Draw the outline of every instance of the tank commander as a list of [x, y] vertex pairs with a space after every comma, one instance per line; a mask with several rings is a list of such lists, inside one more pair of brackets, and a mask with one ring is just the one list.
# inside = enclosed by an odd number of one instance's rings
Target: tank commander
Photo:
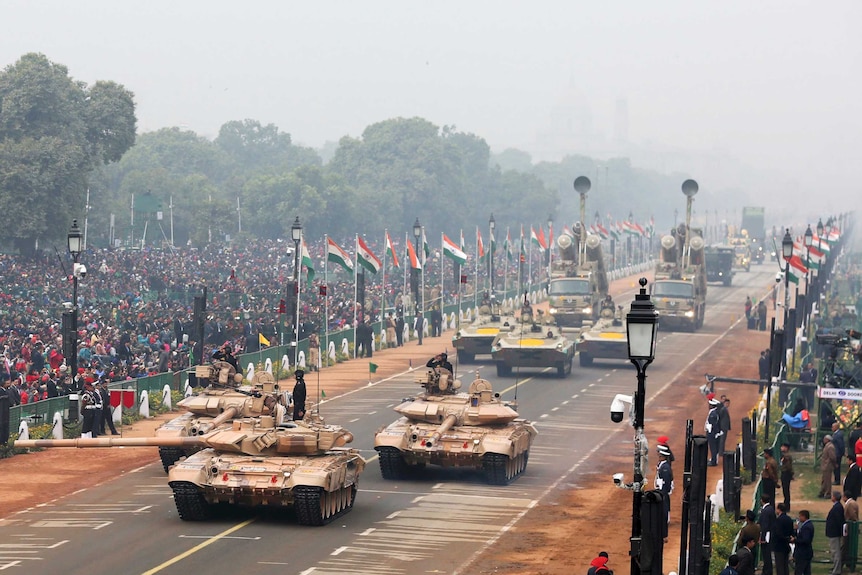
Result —
[[232, 352], [232, 348], [229, 344], [224, 344], [212, 354], [212, 359], [214, 360], [223, 361], [233, 366], [238, 373], [239, 371], [238, 361]]
[[432, 358], [426, 363], [426, 367], [433, 369], [439, 368], [447, 370], [450, 374], [454, 372], [452, 364], [448, 361], [448, 357], [447, 353], [443, 352], [443, 353], [438, 354]]
[[615, 310], [615, 304], [610, 294], [607, 294], [605, 298], [602, 301], [600, 305], [600, 311], [603, 315], [606, 310], [610, 310], [611, 316]]

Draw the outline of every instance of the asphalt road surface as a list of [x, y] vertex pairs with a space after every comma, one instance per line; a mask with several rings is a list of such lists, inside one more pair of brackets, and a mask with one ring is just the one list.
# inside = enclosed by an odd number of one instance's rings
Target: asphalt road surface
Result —
[[[484, 485], [481, 474], [466, 470], [428, 468], [423, 476], [404, 481], [383, 481], [373, 446], [373, 432], [397, 418], [392, 409], [403, 398], [421, 390], [408, 372], [326, 401], [321, 408], [326, 421], [347, 426], [356, 436], [354, 444], [370, 462], [360, 480], [356, 504], [352, 512], [323, 527], [299, 527], [291, 511], [229, 510], [204, 523], [179, 521], [166, 478], [154, 452], [154, 463], [110, 482], [0, 521], [0, 571], [27, 574], [120, 573], [182, 575], [193, 573], [306, 575], [347, 574], [388, 575], [459, 572], [543, 498], [560, 489], [570, 489], [590, 473], [590, 457], [601, 457], [601, 451], [631, 444], [631, 430], [626, 422], [616, 425], [609, 420], [609, 403], [616, 393], [632, 393], [636, 385], [634, 368], [625, 361], [598, 362], [586, 369], [575, 364], [572, 375], [560, 380], [550, 368], [544, 373], [528, 372], [517, 378], [498, 378], [490, 361], [460, 368], [459, 378], [467, 385], [477, 370], [506, 399], [517, 397], [520, 415], [535, 422], [539, 435], [532, 447], [527, 471], [513, 484], [501, 488]], [[696, 333], [660, 332], [656, 359], [647, 372], [648, 402], [668, 403], [674, 399], [659, 394], [686, 367], [723, 336], [742, 311], [745, 295], [761, 298], [775, 273], [770, 266], [758, 266], [736, 276], [733, 287], [710, 286], [705, 326]], [[97, 449], [76, 452], [81, 457], [99, 457]], [[632, 291], [614, 298], [627, 307]], [[429, 339], [429, 351], [433, 351], [437, 341]], [[631, 469], [621, 469], [629, 482]]]

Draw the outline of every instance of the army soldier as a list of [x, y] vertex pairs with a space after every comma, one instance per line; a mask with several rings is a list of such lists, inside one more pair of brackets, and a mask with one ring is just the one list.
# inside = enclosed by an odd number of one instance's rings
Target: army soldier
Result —
[[293, 411], [293, 420], [301, 420], [304, 418], [306, 410], [306, 386], [304, 380], [304, 371], [301, 369], [297, 369], [294, 373], [296, 381], [293, 391], [293, 402], [294, 406]]
[[82, 417], [82, 438], [91, 438], [97, 435], [96, 428], [97, 423], [96, 419], [97, 399], [98, 394], [94, 390], [93, 382], [88, 381], [84, 381], [84, 390], [81, 395]]
[[707, 464], [709, 466], [716, 466], [720, 445], [720, 438], [723, 434], [720, 424], [721, 410], [721, 401], [715, 398], [715, 394], [711, 393], [707, 396], [709, 407], [709, 412], [705, 424], [705, 428], [710, 454], [710, 458]]

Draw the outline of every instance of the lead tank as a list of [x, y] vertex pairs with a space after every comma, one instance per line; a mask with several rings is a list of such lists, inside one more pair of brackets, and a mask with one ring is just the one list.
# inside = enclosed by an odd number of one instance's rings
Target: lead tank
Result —
[[[229, 427], [233, 418], [273, 415], [280, 424], [284, 419], [287, 399], [279, 401], [279, 387], [270, 373], [260, 370], [255, 372], [251, 385], [241, 385], [242, 377], [231, 364], [216, 361], [213, 365], [197, 366], [196, 373], [199, 379], [208, 381], [208, 385], [197, 395], [186, 397], [176, 405], [188, 412], [167, 422], [155, 430], [155, 436], [161, 438], [201, 436], [221, 426]], [[191, 455], [201, 448], [192, 446], [159, 446], [159, 455], [165, 472], [180, 459]]]
[[401, 479], [413, 468], [420, 468], [429, 463], [446, 467], [470, 467], [483, 471], [487, 483], [495, 485], [505, 485], [520, 476], [526, 469], [531, 443], [538, 433], [532, 424], [520, 418], [515, 410], [493, 393], [491, 384], [486, 380], [478, 378], [471, 383], [467, 393], [460, 392], [460, 381], [453, 379], [448, 370], [436, 368], [417, 377], [416, 382], [424, 386], [424, 392], [413, 398], [407, 398], [394, 410], [403, 416], [388, 426], [378, 430], [375, 436], [375, 449], [378, 453], [381, 473], [384, 479]]
[[203, 435], [192, 437], [101, 438], [57, 440], [18, 440], [14, 446], [21, 448], [40, 448], [63, 447], [90, 448], [155, 446], [192, 447], [198, 451], [169, 469], [168, 480], [180, 518], [185, 521], [199, 521], [209, 519], [213, 505], [222, 504], [246, 506], [293, 507], [299, 524], [313, 526], [325, 524], [350, 511], [355, 501], [358, 478], [367, 464], [357, 449], [343, 447], [354, 439], [352, 434], [341, 426], [326, 425], [321, 418], [309, 415], [305, 420], [277, 425], [272, 416], [234, 419], [228, 428], [220, 428]]

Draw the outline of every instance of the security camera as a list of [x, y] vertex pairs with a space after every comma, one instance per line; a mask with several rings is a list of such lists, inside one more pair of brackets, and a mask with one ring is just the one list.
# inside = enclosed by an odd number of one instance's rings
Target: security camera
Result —
[[632, 404], [633, 400], [632, 396], [621, 394], [617, 394], [612, 401], [610, 408], [611, 420], [616, 423], [622, 422], [624, 414], [626, 410], [626, 404]]
[[62, 305], [63, 308], [69, 310], [73, 308], [73, 303], [71, 302], [63, 302]]
[[76, 278], [80, 279], [84, 279], [87, 274], [87, 269], [84, 264], [76, 263], [73, 267], [73, 273]]
[[776, 283], [780, 283], [782, 279], [782, 273], [777, 271], [775, 279]]
[[613, 476], [614, 485], [621, 486], [623, 481], [624, 475], [623, 473], [616, 473]]

